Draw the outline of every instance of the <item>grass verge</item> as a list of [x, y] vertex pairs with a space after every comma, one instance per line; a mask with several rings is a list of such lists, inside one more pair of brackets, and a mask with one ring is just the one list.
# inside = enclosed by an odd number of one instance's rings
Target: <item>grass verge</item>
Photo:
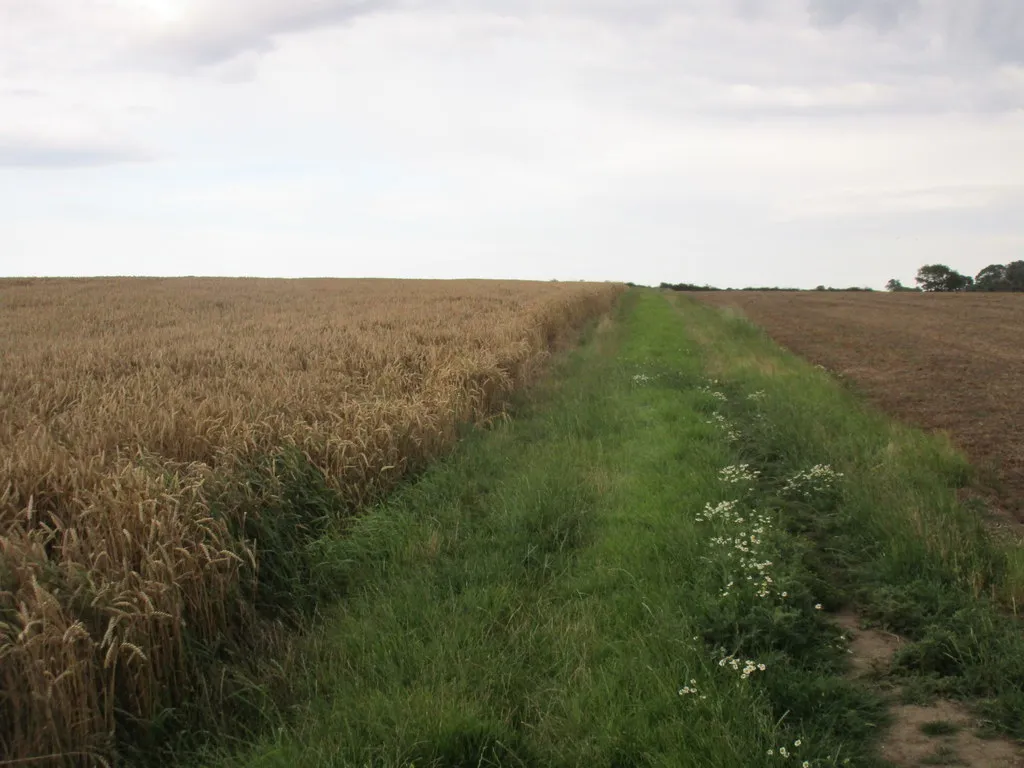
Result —
[[[1016, 611], [1016, 598], [1024, 592], [1019, 547], [988, 537], [978, 504], [960, 504], [957, 491], [970, 485], [975, 471], [947, 439], [898, 424], [861, 404], [823, 371], [785, 353], [744, 317], [677, 298], [675, 305], [701, 344], [709, 376], [719, 379], [727, 400], [720, 403], [724, 419], [739, 425], [734, 443], [743, 460], [760, 473], [758, 483], [763, 497], [782, 511], [785, 527], [808, 542], [801, 559], [817, 580], [817, 589], [827, 607], [851, 606], [882, 627], [912, 640], [896, 656], [894, 676], [909, 699], [925, 699], [937, 695], [968, 700], [991, 730], [1024, 739], [1024, 636]], [[844, 474], [841, 495], [833, 500], [784, 498], [786, 478], [819, 463]]]
[[[321, 583], [344, 585], [345, 595], [330, 609], [305, 658], [306, 702], [292, 710], [287, 723], [255, 743], [207, 752], [200, 762], [226, 766], [641, 766], [880, 765], [874, 746], [886, 718], [884, 703], [869, 687], [846, 676], [846, 647], [827, 610], [852, 601], [885, 623], [902, 616], [920, 636], [900, 662], [907, 675], [971, 692], [985, 689], [994, 727], [1010, 730], [1019, 705], [1012, 685], [981, 677], [987, 655], [1016, 648], [994, 603], [1000, 577], [999, 555], [953, 500], [969, 469], [949, 447], [866, 412], [819, 372], [783, 354], [745, 323], [687, 302], [674, 307], [654, 292], [634, 291], [623, 300], [619, 318], [571, 355], [510, 422], [467, 437], [458, 450], [341, 532], [329, 530], [313, 544]], [[978, 653], [954, 670], [928, 660], [949, 657], [946, 632], [970, 607]]]

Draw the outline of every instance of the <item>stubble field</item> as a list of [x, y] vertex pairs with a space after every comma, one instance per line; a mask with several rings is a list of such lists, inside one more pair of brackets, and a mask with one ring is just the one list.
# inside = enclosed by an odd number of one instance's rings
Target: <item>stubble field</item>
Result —
[[1024, 521], [1024, 296], [1017, 294], [898, 294], [730, 291], [693, 294], [709, 304], [734, 308], [765, 329], [779, 344], [852, 382], [863, 393], [887, 411], [918, 426], [948, 432], [982, 470], [1005, 511]]
[[160, 279], [0, 281], [0, 749], [2, 758], [83, 762], [108, 752], [116, 732], [146, 730], [184, 696], [214, 704], [225, 697], [224, 684], [210, 678], [210, 663], [243, 651], [259, 622], [299, 613], [318, 557], [307, 545], [338, 515], [377, 497], [406, 473], [452, 446], [460, 425], [493, 417], [509, 393], [532, 379], [551, 351], [612, 305], [621, 287], [609, 284], [454, 281]]

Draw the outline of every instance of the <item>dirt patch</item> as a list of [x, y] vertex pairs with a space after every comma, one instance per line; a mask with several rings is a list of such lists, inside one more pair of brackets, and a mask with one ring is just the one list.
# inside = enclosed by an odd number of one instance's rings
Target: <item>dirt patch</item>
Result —
[[[1024, 768], [1024, 750], [1011, 740], [1002, 738], [982, 738], [976, 734], [979, 724], [962, 703], [945, 700], [940, 700], [928, 705], [892, 704], [890, 708], [892, 723], [880, 746], [880, 756], [899, 768], [912, 768], [935, 765], [972, 766], [988, 768]], [[904, 641], [897, 635], [877, 629], [862, 627], [856, 613], [844, 612], [832, 617], [849, 639], [851, 677], [879, 676], [886, 672], [893, 657]]]
[[1024, 520], [1024, 343], [1024, 294], [906, 294], [795, 292], [730, 292], [693, 293], [696, 298], [734, 312], [741, 311], [783, 346], [849, 381], [872, 401], [894, 415], [923, 428], [947, 432], [980, 469], [987, 492], [1016, 520]]
[[849, 639], [848, 648], [850, 652], [851, 675], [855, 677], [884, 673], [888, 669], [892, 658], [903, 642], [899, 636], [882, 630], [861, 627], [858, 617], [853, 612], [841, 612], [834, 617], [835, 622], [844, 632]]
[[975, 733], [978, 724], [962, 705], [949, 701], [938, 701], [930, 705], [898, 705], [891, 709], [893, 723], [881, 748], [881, 755], [896, 766], [902, 767], [936, 765], [974, 766], [989, 768], [1024, 768], [1024, 753], [1011, 741], [1004, 739], [983, 739]]

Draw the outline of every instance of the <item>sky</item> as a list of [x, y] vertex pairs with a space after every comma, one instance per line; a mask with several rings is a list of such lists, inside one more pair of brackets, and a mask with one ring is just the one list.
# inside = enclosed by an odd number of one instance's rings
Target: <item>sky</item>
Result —
[[882, 286], [893, 276], [910, 285], [920, 265], [939, 261], [971, 275], [989, 264], [1024, 259], [1024, 0], [74, 0], [0, 0], [0, 275], [215, 275], [452, 278], [456, 277], [711, 283], [720, 286]]

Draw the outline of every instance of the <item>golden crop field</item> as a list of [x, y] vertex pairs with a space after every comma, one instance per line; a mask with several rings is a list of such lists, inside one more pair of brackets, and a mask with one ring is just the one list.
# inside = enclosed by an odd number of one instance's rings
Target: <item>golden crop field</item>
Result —
[[[621, 287], [609, 284], [460, 281], [174, 279], [0, 280], [0, 762], [51, 755], [58, 763], [108, 751], [114, 731], [126, 722], [146, 722], [175, 700], [179, 692], [203, 684], [189, 647], [195, 639], [210, 644], [251, 631], [260, 584], [270, 577], [261, 532], [274, 530], [273, 510], [297, 509], [287, 474], [297, 466], [311, 467], [348, 510], [391, 487], [405, 472], [452, 446], [459, 424], [484, 420], [500, 409], [508, 393], [534, 378], [551, 350], [613, 304]], [[307, 523], [288, 520], [281, 526], [288, 536]]]

